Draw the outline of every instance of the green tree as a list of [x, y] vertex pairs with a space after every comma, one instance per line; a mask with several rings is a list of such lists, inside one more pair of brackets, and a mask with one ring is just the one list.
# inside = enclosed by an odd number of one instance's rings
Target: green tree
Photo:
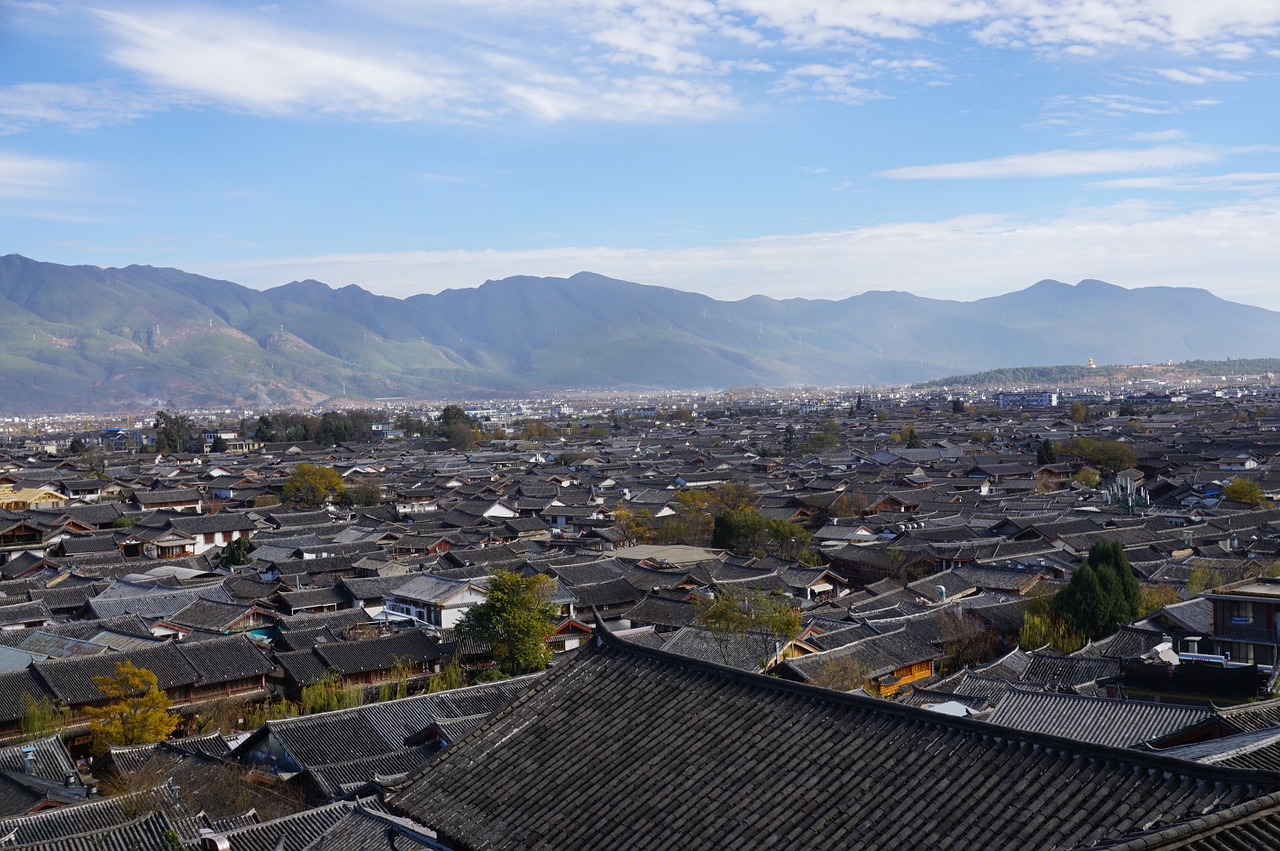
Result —
[[223, 453], [228, 451], [228, 444], [225, 438], [220, 435], [216, 435], [211, 442], [210, 452], [215, 453]]
[[1266, 497], [1262, 488], [1255, 480], [1242, 477], [1234, 477], [1224, 488], [1222, 494], [1223, 498], [1228, 500], [1257, 505], [1265, 501]]
[[757, 589], [746, 591], [735, 587], [718, 586], [709, 594], [695, 594], [692, 599], [697, 615], [696, 623], [707, 630], [716, 645], [724, 663], [729, 664], [729, 649], [736, 640], [751, 639], [756, 646], [758, 660], [764, 667], [781, 646], [795, 639], [801, 633], [802, 623], [794, 599], [783, 595], [766, 593]]
[[484, 602], [470, 608], [456, 626], [458, 637], [489, 645], [499, 668], [506, 674], [517, 675], [545, 669], [550, 662], [551, 652], [545, 641], [554, 631], [559, 618], [558, 608], [550, 601], [555, 582], [544, 573], [525, 577], [516, 571], [498, 570], [489, 579]]
[[166, 693], [159, 689], [157, 675], [148, 669], [136, 667], [131, 660], [117, 663], [115, 675], [91, 677], [94, 684], [110, 703], [99, 707], [90, 706], [83, 709], [90, 720], [89, 731], [94, 752], [102, 755], [111, 746], [142, 744], [161, 741], [170, 735], [177, 726], [179, 718], [169, 712], [170, 701]]
[[953, 414], [962, 414], [966, 413], [966, 403], [961, 399], [955, 398], [951, 400], [951, 408]]
[[323, 505], [329, 498], [343, 493], [344, 487], [341, 475], [335, 469], [306, 463], [299, 463], [283, 486], [283, 494], [285, 499], [301, 506], [313, 507]]
[[906, 448], [914, 449], [923, 447], [923, 442], [921, 437], [918, 432], [912, 424], [908, 423], [903, 428], [901, 434], [903, 440]]
[[164, 453], [173, 453], [189, 451], [192, 440], [193, 422], [189, 417], [180, 413], [161, 410], [156, 412], [154, 426], [156, 433], [156, 443], [157, 451]]
[[1090, 487], [1097, 487], [1101, 481], [1101, 475], [1097, 469], [1087, 466], [1083, 466], [1072, 476], [1072, 481]]
[[246, 537], [241, 537], [233, 540], [223, 547], [221, 555], [221, 564], [226, 567], [248, 564], [252, 560], [250, 539]]
[[1039, 445], [1037, 449], [1037, 464], [1042, 466], [1057, 463], [1057, 452], [1055, 446], [1048, 438], [1044, 438]]
[[435, 693], [463, 687], [467, 685], [466, 675], [462, 667], [456, 660], [451, 659], [442, 666], [440, 672], [430, 678], [427, 689], [429, 693]]
[[1201, 565], [1193, 568], [1189, 575], [1186, 590], [1191, 597], [1198, 596], [1205, 591], [1222, 586], [1225, 582], [1225, 577], [1221, 572], [1205, 565]]
[[612, 510], [612, 517], [615, 527], [623, 536], [622, 546], [631, 546], [650, 543], [654, 532], [654, 518], [652, 512], [647, 509], [635, 510], [625, 505], [619, 505]]
[[302, 714], [310, 714], [357, 707], [363, 703], [363, 693], [361, 688], [346, 686], [340, 673], [334, 669], [329, 669], [320, 679], [301, 688], [300, 705]]
[[1024, 615], [1023, 624], [1019, 632], [1018, 642], [1020, 646], [1028, 650], [1035, 649], [1048, 645], [1064, 653], [1069, 653], [1079, 649], [1086, 643], [1085, 637], [1071, 630], [1062, 619], [1045, 610], [1029, 610]]
[[343, 413], [330, 411], [323, 414], [315, 432], [315, 439], [317, 443], [326, 446], [331, 446], [352, 440], [355, 436], [356, 431], [355, 426], [350, 417]]
[[1063, 446], [1064, 450], [1067, 454], [1075, 456], [1096, 467], [1105, 475], [1111, 475], [1122, 470], [1132, 468], [1137, 462], [1137, 457], [1132, 447], [1122, 441], [1093, 439], [1088, 437], [1074, 437]]
[[71, 716], [69, 708], [64, 704], [48, 696], [43, 696], [37, 700], [28, 695], [23, 695], [22, 701], [23, 713], [20, 720], [23, 740], [30, 740], [41, 738], [58, 732], [69, 723]]
[[444, 429], [443, 436], [451, 448], [463, 451], [467, 451], [473, 448], [475, 443], [475, 428], [462, 422], [455, 422]]
[[1119, 624], [1128, 622], [1138, 617], [1141, 611], [1141, 588], [1118, 541], [1098, 541], [1091, 548], [1087, 562], [1073, 573], [1070, 583], [1054, 597], [1050, 611], [1062, 620], [1068, 631], [1094, 639], [1113, 633]]
[[259, 417], [254, 429], [254, 434], [257, 440], [268, 443], [276, 441], [278, 436], [272, 418], [268, 415], [264, 414]]
[[826, 418], [820, 421], [815, 431], [810, 434], [808, 438], [799, 448], [802, 452], [819, 453], [833, 449], [839, 444], [840, 427], [832, 418]]
[[382, 487], [378, 479], [363, 479], [357, 481], [345, 490], [344, 494], [352, 505], [369, 507], [379, 505], [382, 499]]
[[69, 453], [73, 455], [81, 455], [87, 450], [87, 446], [85, 442], [81, 437], [77, 436], [72, 438], [69, 444], [68, 449]]
[[1141, 597], [1140, 614], [1146, 616], [1166, 606], [1180, 602], [1180, 598], [1175, 587], [1168, 584], [1161, 583], [1157, 584], [1142, 584], [1141, 589]]
[[758, 510], [753, 507], [730, 510], [714, 516], [711, 545], [715, 548], [728, 550], [737, 555], [750, 555], [762, 542], [765, 531], [765, 520]]
[[469, 426], [475, 425], [472, 418], [467, 415], [465, 409], [458, 405], [454, 404], [450, 404], [445, 406], [442, 410], [439, 419], [439, 424], [442, 431], [457, 423], [463, 423]]

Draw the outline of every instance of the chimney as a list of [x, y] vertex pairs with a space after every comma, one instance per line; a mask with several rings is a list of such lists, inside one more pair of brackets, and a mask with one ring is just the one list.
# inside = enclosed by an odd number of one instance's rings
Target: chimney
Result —
[[36, 761], [35, 748], [28, 746], [21, 749], [22, 763], [22, 773], [28, 775], [34, 775], [36, 772]]
[[207, 829], [202, 829], [199, 844], [200, 851], [230, 851], [231, 847], [230, 842], [226, 836], [212, 832]]

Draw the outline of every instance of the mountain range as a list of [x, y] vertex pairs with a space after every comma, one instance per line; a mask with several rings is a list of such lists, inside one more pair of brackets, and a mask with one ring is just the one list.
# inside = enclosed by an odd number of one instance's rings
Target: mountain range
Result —
[[568, 278], [517, 277], [402, 299], [380, 296], [354, 285], [335, 289], [311, 279], [261, 291], [168, 268], [65, 266], [10, 255], [0, 258], [0, 413], [115, 410], [171, 404], [183, 407], [287, 407], [394, 397], [422, 399], [500, 397], [563, 390], [719, 389], [748, 385], [853, 385], [910, 382], [1010, 365], [1144, 362], [1273, 356], [1280, 336], [1280, 313], [1229, 302], [1202, 289], [1158, 287], [1127, 289], [1091, 279], [1072, 285], [1045, 280], [1017, 292], [968, 302], [928, 299], [897, 291], [873, 291], [841, 300], [749, 298], [730, 301], [583, 272]]

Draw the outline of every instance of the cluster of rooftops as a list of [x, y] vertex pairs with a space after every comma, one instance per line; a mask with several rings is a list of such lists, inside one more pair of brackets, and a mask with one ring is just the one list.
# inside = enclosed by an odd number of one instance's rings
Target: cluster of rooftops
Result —
[[[191, 846], [243, 848], [639, 848], [643, 847], [1258, 848], [1280, 841], [1280, 703], [1275, 702], [1280, 586], [1265, 576], [1280, 550], [1280, 437], [1267, 420], [1225, 400], [1219, 409], [1077, 423], [1057, 412], [839, 411], [632, 424], [548, 443], [497, 442], [463, 453], [408, 440], [349, 445], [279, 444], [240, 454], [113, 456], [93, 467], [82, 457], [9, 451], [0, 465], [0, 734], [0, 846], [56, 849]], [[440, 693], [427, 690], [451, 661], [476, 671], [491, 663], [492, 649], [458, 640], [453, 629], [498, 569], [550, 576], [557, 613], [550, 672]], [[1027, 609], [1065, 584], [1096, 541], [1119, 541], [1142, 584], [1163, 591], [1159, 608], [1072, 653], [1018, 643]], [[689, 508], [681, 492], [745, 484], [763, 517], [805, 528], [801, 545], [738, 554], [701, 545], [641, 543], [630, 519], [644, 512], [655, 526]], [[105, 701], [93, 680], [127, 659], [154, 672], [184, 722], [169, 742], [116, 749], [91, 769], [82, 760], [88, 709]], [[799, 634], [717, 633], [700, 622], [697, 598], [735, 591], [785, 598], [802, 617]], [[331, 467], [379, 500], [293, 509], [276, 500], [299, 463]], [[1043, 459], [1042, 447], [1083, 435], [1128, 446], [1135, 463], [1091, 486], [1074, 477], [1082, 461]], [[334, 679], [362, 705], [247, 724], [255, 708]], [[242, 771], [254, 799], [231, 802], [190, 794], [227, 770]], [[41, 700], [65, 711], [59, 731], [22, 743], [23, 722]], [[94, 794], [106, 762], [151, 784], [114, 795]], [[838, 442], [816, 454], [797, 447], [823, 420], [835, 421]], [[1248, 505], [1223, 498], [1232, 478], [1256, 481], [1264, 501]]]

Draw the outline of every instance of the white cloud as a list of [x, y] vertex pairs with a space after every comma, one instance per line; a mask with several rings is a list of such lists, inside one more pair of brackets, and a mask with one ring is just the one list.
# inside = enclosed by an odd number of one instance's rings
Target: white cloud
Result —
[[1094, 188], [1132, 190], [1193, 191], [1235, 191], [1247, 193], [1269, 195], [1280, 189], [1280, 172], [1234, 172], [1220, 175], [1192, 176], [1161, 176], [1114, 179], [1091, 184]]
[[80, 179], [83, 169], [76, 163], [50, 158], [0, 152], [0, 198], [47, 200], [60, 199]]
[[209, 12], [194, 13], [180, 10], [144, 15], [102, 11], [98, 13], [119, 41], [108, 52], [112, 60], [139, 73], [161, 89], [181, 91], [255, 112], [280, 114], [306, 109], [344, 114], [361, 114], [393, 119], [419, 118], [468, 93], [464, 76], [453, 68], [414, 57], [389, 57], [336, 40], [271, 26], [266, 23]]
[[1211, 82], [1233, 82], [1246, 80], [1247, 76], [1243, 74], [1223, 71], [1203, 66], [1198, 66], [1188, 69], [1158, 69], [1157, 73], [1170, 81], [1194, 85], [1201, 85]]
[[763, 237], [720, 245], [669, 250], [596, 247], [508, 250], [378, 253], [259, 259], [213, 264], [186, 264], [195, 271], [263, 287], [310, 276], [337, 285], [354, 282], [380, 293], [399, 296], [477, 285], [486, 279], [523, 274], [565, 276], [585, 269], [633, 281], [658, 284], [734, 299], [753, 294], [838, 298], [873, 289], [903, 289], [928, 297], [972, 299], [1020, 288], [1045, 277], [1068, 281], [1095, 277], [1126, 286], [1203, 286], [1226, 298], [1280, 309], [1280, 294], [1274, 286], [1274, 269], [1280, 266], [1280, 199], [1272, 198], [1186, 211], [1172, 211], [1136, 203], [1083, 209], [1064, 217], [1042, 220], [1013, 216], [967, 216], [934, 221], [912, 221], [831, 232]]
[[60, 124], [76, 130], [83, 130], [141, 118], [157, 110], [159, 106], [155, 97], [126, 89], [110, 81], [84, 84], [24, 83], [0, 89], [0, 135], [30, 129], [43, 123]]
[[1060, 150], [1012, 155], [977, 161], [901, 167], [878, 172], [877, 176], [897, 180], [948, 179], [1034, 178], [1113, 173], [1138, 170], [1169, 169], [1216, 162], [1233, 153], [1246, 152], [1256, 149], [1230, 149], [1185, 145], [1166, 145], [1142, 149]]
[[1161, 131], [1141, 132], [1132, 134], [1131, 138], [1135, 140], [1155, 143], [1181, 141], [1187, 137], [1187, 132], [1176, 129], [1169, 129]]
[[[106, 55], [148, 82], [153, 90], [106, 109], [65, 108], [66, 116], [24, 119], [102, 124], [167, 107], [174, 96], [267, 115], [331, 115], [388, 120], [471, 120], [514, 112], [543, 121], [584, 120], [617, 121], [716, 116], [739, 109], [747, 82], [734, 76], [746, 70], [774, 76], [763, 88], [773, 95], [807, 95], [853, 105], [878, 97], [882, 78], [936, 86], [950, 79], [936, 42], [957, 28], [990, 47], [1058, 51], [1085, 58], [1108, 48], [1162, 48], [1234, 62], [1270, 46], [1280, 24], [1280, 8], [1273, 2], [1104, 0], [683, 0], [388, 0], [372, 6], [348, 0], [330, 0], [339, 7], [332, 15], [292, 19], [287, 8], [271, 6], [233, 13], [215, 6], [158, 6], [146, 11], [96, 11], [113, 41]], [[1156, 70], [1164, 79], [1191, 84], [1241, 79], [1244, 75], [1200, 65]], [[1111, 112], [1148, 112], [1165, 106], [1112, 96]], [[58, 112], [56, 101], [45, 111], [36, 96], [19, 113]]]

